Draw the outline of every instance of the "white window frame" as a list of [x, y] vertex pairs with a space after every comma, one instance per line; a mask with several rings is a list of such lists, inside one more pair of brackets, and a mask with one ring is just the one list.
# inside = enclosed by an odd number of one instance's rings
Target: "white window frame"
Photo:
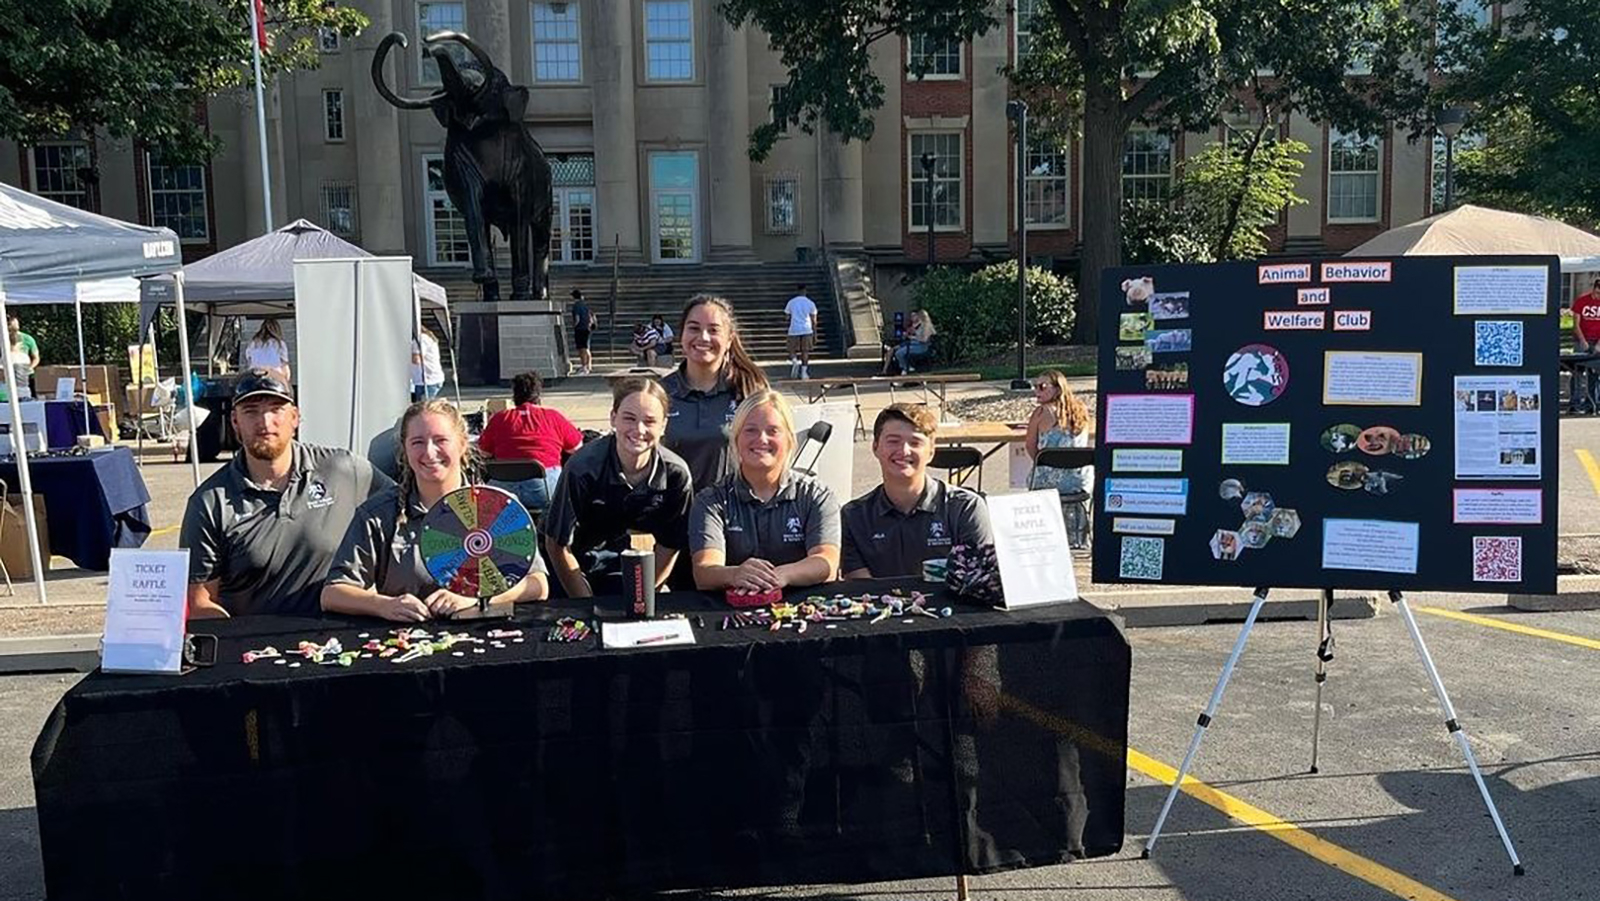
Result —
[[[343, 88], [331, 88], [322, 90], [322, 114], [325, 143], [342, 143], [346, 142], [347, 124], [344, 93]], [[335, 123], [332, 108], [329, 101], [337, 97], [338, 110], [337, 123]]]
[[[1035, 34], [1032, 28], [1032, 18], [1038, 16], [1040, 12], [1039, 7], [1044, 4], [1047, 0], [1013, 0], [1012, 14], [1013, 24], [1012, 60], [1014, 65], [1020, 66], [1026, 61], [1026, 55], [1023, 50], [1023, 41], [1025, 36], [1031, 41]], [[1028, 4], [1032, 10], [1027, 22], [1030, 27], [1024, 30], [1023, 5]]]
[[[201, 209], [200, 218], [204, 231], [202, 235], [179, 236], [182, 244], [207, 244], [211, 241], [209, 198], [210, 187], [208, 170], [205, 164], [179, 164], [183, 167], [193, 166], [200, 174], [199, 200]], [[156, 197], [158, 192], [155, 183], [156, 153], [146, 152], [144, 156], [146, 183], [146, 198], [150, 215], [150, 223], [159, 227], [163, 224], [157, 217]], [[193, 193], [193, 189], [164, 190], [159, 193], [168, 194]]]
[[[82, 209], [94, 211], [95, 199], [92, 185], [78, 183], [81, 190], [72, 192], [43, 190], [40, 185], [38, 151], [47, 148], [82, 148], [88, 165], [93, 166], [93, 150], [86, 141], [69, 140], [40, 142], [29, 147], [28, 173], [33, 192], [49, 199]], [[84, 202], [81, 207], [66, 198], [73, 196], [82, 196]], [[76, 184], [76, 172], [73, 180]]]
[[[577, 0], [538, 0], [530, 4], [530, 30], [532, 66], [531, 79], [537, 84], [579, 84], [584, 82], [583, 72], [584, 56], [582, 48], [583, 34], [581, 8]], [[576, 76], [571, 78], [540, 78], [539, 73], [539, 51], [541, 44], [547, 46], [571, 46], [577, 54], [575, 60]], [[553, 14], [555, 6], [562, 6], [571, 16], [576, 33], [572, 38], [550, 39], [541, 40], [538, 36], [538, 14], [540, 7], [548, 8]], [[565, 65], [565, 59], [559, 63]]]
[[771, 123], [777, 126], [780, 132], [787, 133], [787, 122], [779, 119], [776, 112], [776, 108], [781, 95], [788, 93], [789, 85], [785, 84], [774, 84], [769, 86], [768, 118]]
[[[769, 174], [763, 178], [763, 198], [764, 232], [769, 235], [797, 235], [800, 230], [800, 180], [798, 174], [785, 172]], [[777, 208], [775, 201], [776, 191], [783, 186], [787, 186], [790, 206], [790, 222], [778, 222], [774, 214]]]
[[[1024, 211], [1028, 230], [1058, 230], [1070, 228], [1072, 221], [1072, 165], [1071, 146], [1069, 142], [1052, 151], [1059, 154], [1061, 159], [1061, 172], [1053, 175], [1033, 175], [1033, 159], [1043, 155], [1037, 145], [1028, 147], [1025, 157], [1030, 169], [1023, 173], [1024, 184], [1058, 182], [1062, 190], [1062, 203], [1063, 219], [1058, 222], [1045, 222], [1034, 219], [1028, 214], [1027, 205], [1028, 192], [1024, 190]], [[1029, 130], [1030, 145], [1037, 140], [1035, 131]]]
[[[422, 47], [424, 38], [438, 30], [455, 30], [463, 33], [467, 32], [467, 4], [462, 0], [420, 0], [416, 5], [416, 14], [415, 19], [417, 34], [416, 47]], [[425, 7], [457, 6], [461, 11], [460, 24], [452, 29], [433, 29], [426, 27], [423, 12]], [[437, 65], [431, 58], [423, 58], [418, 61], [418, 79], [420, 85], [436, 87], [442, 86], [442, 80], [438, 72]], [[467, 59], [467, 51], [454, 44], [450, 44], [450, 52], [461, 60]]]
[[[1119, 172], [1121, 180], [1121, 191], [1124, 201], [1130, 197], [1128, 186], [1130, 181], [1145, 183], [1164, 183], [1167, 187], [1156, 197], [1140, 197], [1141, 200], [1160, 200], [1164, 203], [1170, 199], [1175, 177], [1179, 138], [1170, 131], [1152, 128], [1132, 128], [1126, 133]], [[1129, 174], [1126, 170], [1126, 164], [1128, 151], [1127, 142], [1137, 134], [1148, 134], [1165, 137], [1167, 141], [1167, 164], [1165, 173], [1137, 173]]]
[[429, 189], [427, 172], [429, 162], [434, 160], [443, 161], [445, 155], [441, 152], [425, 152], [420, 155], [420, 185], [422, 196], [422, 217], [424, 230], [425, 256], [429, 266], [435, 268], [465, 268], [471, 265], [470, 256], [460, 261], [441, 260], [436, 256], [437, 242], [432, 202], [437, 195], [449, 202], [449, 198], [442, 190], [436, 192]]
[[[693, 0], [643, 0], [642, 12], [643, 46], [644, 55], [643, 66], [645, 82], [655, 84], [681, 84], [695, 81], [698, 71], [697, 60], [695, 4]], [[651, 5], [667, 3], [682, 5], [688, 9], [688, 34], [686, 38], [653, 38], [650, 33], [649, 13]], [[650, 48], [654, 44], [688, 44], [688, 74], [681, 76], [658, 76], [651, 72]]]
[[[1326, 197], [1325, 221], [1330, 224], [1368, 224], [1380, 221], [1382, 213], [1384, 188], [1382, 176], [1383, 156], [1383, 141], [1381, 137], [1366, 138], [1363, 143], [1370, 141], [1373, 147], [1373, 169], [1347, 170], [1336, 171], [1334, 167], [1335, 145], [1348, 138], [1354, 139], [1360, 137], [1355, 134], [1346, 135], [1331, 127], [1328, 131], [1325, 198]], [[1371, 216], [1348, 217], [1332, 216], [1334, 191], [1333, 187], [1336, 176], [1346, 178], [1371, 177], [1373, 185], [1373, 212]]]
[[318, 29], [318, 49], [321, 54], [335, 54], [340, 52], [342, 48], [341, 38], [337, 30], [329, 27], [323, 27]]
[[[321, 186], [322, 221], [331, 233], [346, 238], [353, 238], [359, 236], [358, 201], [357, 186], [352, 182], [328, 182]], [[350, 228], [345, 230], [337, 228], [332, 213], [334, 206], [331, 201], [331, 193], [337, 191], [348, 192]]]
[[916, 54], [916, 44], [922, 35], [908, 35], [905, 44], [906, 50], [905, 61], [906, 81], [961, 81], [965, 76], [964, 56], [965, 42], [957, 39], [951, 41], [955, 47], [954, 56], [957, 70], [953, 73], [941, 73], [931, 70], [921, 75], [914, 73], [912, 65], [913, 59]]
[[[550, 261], [552, 265], [567, 266], [591, 266], [599, 261], [598, 195], [596, 185], [570, 185], [552, 188], [552, 220]], [[589, 226], [588, 255], [586, 259], [574, 259], [572, 253], [576, 244], [570, 232], [572, 213], [572, 194], [581, 192], [588, 193]]]
[[[956, 225], [933, 225], [935, 233], [962, 233], [966, 232], [965, 179], [965, 156], [966, 152], [964, 132], [957, 130], [926, 130], [908, 133], [906, 147], [907, 180], [906, 211], [907, 230], [913, 235], [927, 232], [928, 226], [926, 222], [917, 224], [913, 214], [916, 197], [923, 192], [920, 159], [920, 153], [915, 150], [917, 138], [940, 135], [954, 136], [957, 143], [957, 174], [954, 179], [934, 173], [934, 185], [955, 185]], [[933, 212], [930, 204], [929, 216]]]

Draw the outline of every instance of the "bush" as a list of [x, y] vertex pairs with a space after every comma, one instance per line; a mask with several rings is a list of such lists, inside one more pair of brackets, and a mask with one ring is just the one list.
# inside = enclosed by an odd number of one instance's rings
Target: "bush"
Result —
[[[951, 362], [977, 359], [1003, 349], [1015, 347], [1017, 307], [1016, 261], [1005, 261], [972, 273], [948, 267], [937, 268], [924, 276], [912, 287], [913, 302], [930, 314], [937, 332], [937, 341], [942, 359]], [[1028, 267], [1028, 338], [1031, 344], [1049, 345], [1067, 342], [1074, 323], [1077, 290], [1071, 281], [1037, 267]]]
[[1171, 204], [1159, 201], [1129, 201], [1124, 203], [1121, 225], [1121, 236], [1123, 265], [1132, 266], [1172, 263], [1202, 263], [1214, 261], [1210, 246], [1211, 239], [1203, 227], [1184, 211]]

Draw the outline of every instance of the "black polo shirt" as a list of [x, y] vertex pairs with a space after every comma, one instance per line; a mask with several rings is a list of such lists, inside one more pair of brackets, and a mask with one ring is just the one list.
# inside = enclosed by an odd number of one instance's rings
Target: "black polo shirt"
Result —
[[687, 546], [687, 522], [692, 495], [689, 468], [680, 456], [662, 447], [656, 449], [649, 474], [635, 486], [628, 485], [615, 450], [615, 435], [608, 435], [584, 445], [563, 466], [556, 489], [541, 523], [542, 534], [569, 548], [575, 556], [624, 542], [628, 530], [651, 534], [660, 545], [680, 551]]
[[891, 503], [882, 485], [845, 505], [842, 514], [844, 541], [841, 551], [841, 574], [867, 568], [875, 578], [920, 575], [922, 560], [946, 558], [953, 544], [980, 545], [994, 542], [985, 504], [979, 494], [929, 476], [917, 505], [904, 514]]
[[696, 491], [716, 485], [732, 473], [729, 451], [729, 432], [734, 415], [741, 400], [726, 379], [721, 377], [709, 392], [690, 387], [682, 365], [661, 380], [661, 385], [671, 398], [664, 441], [665, 446], [677, 453], [688, 463]]
[[691, 553], [706, 549], [721, 549], [725, 555], [725, 565], [735, 566], [751, 558], [763, 559], [778, 566], [803, 560], [811, 547], [840, 544], [839, 507], [831, 490], [817, 481], [786, 469], [779, 488], [770, 501], [760, 501], [739, 472], [697, 493], [690, 518], [689, 537]]

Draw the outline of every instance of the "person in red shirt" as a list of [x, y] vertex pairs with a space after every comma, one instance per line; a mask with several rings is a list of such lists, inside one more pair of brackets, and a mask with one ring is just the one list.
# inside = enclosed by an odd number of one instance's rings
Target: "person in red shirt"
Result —
[[478, 447], [485, 456], [499, 460], [536, 460], [545, 468], [545, 480], [498, 485], [512, 491], [534, 512], [543, 511], [560, 475], [563, 454], [574, 451], [583, 444], [583, 435], [560, 411], [540, 405], [542, 381], [537, 371], [518, 374], [513, 380], [513, 408], [496, 413], [488, 422], [479, 439]]
[[[1574, 347], [1577, 354], [1594, 354], [1600, 351], [1600, 277], [1596, 277], [1589, 292], [1579, 296], [1572, 303]], [[1573, 367], [1573, 380], [1570, 392], [1571, 408], [1575, 413], [1583, 406], [1594, 408], [1595, 374], [1589, 363], [1580, 363]], [[1586, 376], [1589, 384], [1586, 391], [1580, 387]]]

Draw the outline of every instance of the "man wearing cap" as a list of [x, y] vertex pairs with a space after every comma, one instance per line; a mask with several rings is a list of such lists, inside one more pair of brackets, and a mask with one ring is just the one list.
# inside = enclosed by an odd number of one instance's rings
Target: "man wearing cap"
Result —
[[306, 444], [295, 440], [300, 415], [289, 387], [265, 369], [252, 369], [236, 385], [231, 421], [243, 449], [228, 463], [204, 481], [188, 500], [179, 545], [189, 550], [189, 614], [196, 618], [259, 614], [318, 615], [320, 592], [335, 551], [358, 506], [372, 494], [394, 483], [364, 460], [341, 449]]
[[929, 476], [926, 469], [934, 451], [937, 420], [926, 406], [900, 403], [887, 407], [875, 418], [872, 451], [880, 466], [883, 484], [844, 506], [841, 516], [844, 535], [840, 568], [846, 579], [920, 575], [925, 560], [946, 558], [954, 544], [973, 546], [992, 543], [993, 539], [985, 505], [976, 493]]

